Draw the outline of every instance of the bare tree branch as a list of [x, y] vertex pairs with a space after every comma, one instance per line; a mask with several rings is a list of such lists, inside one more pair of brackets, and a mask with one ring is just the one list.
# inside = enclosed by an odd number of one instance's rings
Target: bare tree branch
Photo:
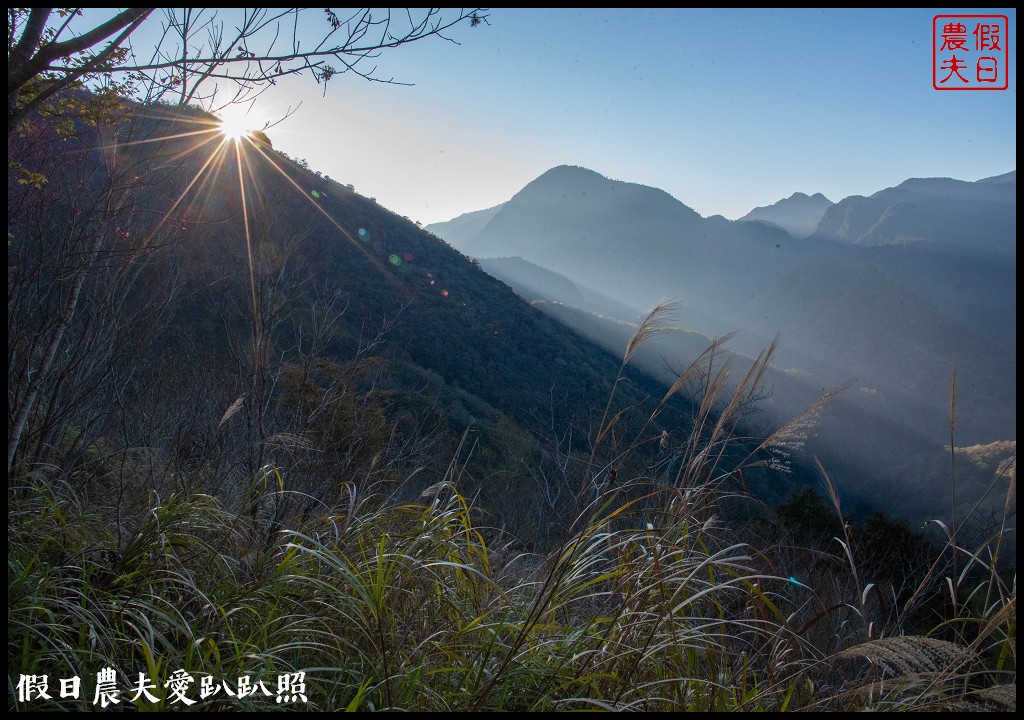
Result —
[[[187, 8], [165, 10], [159, 37], [148, 60], [139, 60], [131, 41], [141, 26], [157, 17], [152, 8], [131, 8], [64, 42], [56, 39], [70, 27], [68, 16], [80, 15], [80, 9], [63, 9], [55, 16], [53, 8], [9, 9], [8, 134], [30, 112], [62, 91], [83, 84], [114, 84], [118, 90], [156, 102], [173, 91], [177, 104], [221, 102], [225, 105], [249, 101], [282, 77], [307, 74], [324, 87], [334, 76], [348, 72], [372, 81], [399, 84], [394, 78], [380, 78], [374, 61], [382, 51], [432, 37], [456, 43], [447, 33], [464, 22], [473, 27], [486, 22], [486, 9], [460, 9], [450, 13], [434, 8], [398, 13], [361, 8], [343, 17], [330, 8], [324, 9], [326, 27], [313, 25], [309, 9], [242, 8], [234, 23], [220, 15], [234, 11]], [[225, 102], [215, 82], [224, 80], [237, 86]], [[59, 28], [49, 25], [59, 17]], [[108, 40], [103, 49], [91, 49]]]

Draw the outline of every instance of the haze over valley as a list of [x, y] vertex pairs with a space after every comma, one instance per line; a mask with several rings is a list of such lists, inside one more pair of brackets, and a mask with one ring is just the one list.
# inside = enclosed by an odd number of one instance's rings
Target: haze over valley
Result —
[[[942, 506], [942, 493], [918, 474], [933, 469], [949, 439], [950, 382], [955, 365], [957, 400], [955, 443], [961, 447], [1015, 440], [1015, 172], [974, 182], [938, 178], [909, 180], [866, 197], [849, 197], [833, 203], [820, 194], [797, 194], [731, 222], [720, 217], [705, 218], [659, 189], [608, 179], [585, 168], [560, 166], [543, 174], [502, 205], [427, 227], [529, 299], [566, 305], [614, 321], [637, 322], [637, 316], [667, 296], [681, 302], [678, 328], [712, 338], [735, 333], [726, 348], [751, 358], [780, 336], [763, 406], [774, 424], [783, 422], [831, 388], [849, 385], [826, 412], [811, 451], [836, 461], [828, 466], [843, 488], [868, 505], [886, 488], [901, 488], [896, 506], [918, 519]], [[702, 347], [674, 353], [664, 346], [648, 368], [684, 366]], [[541, 303], [537, 306], [578, 328], [583, 323], [580, 314]], [[978, 501], [983, 483], [963, 499], [965, 505]], [[624, 342], [604, 340], [610, 350], [619, 351]], [[599, 343], [602, 332], [589, 333]]]

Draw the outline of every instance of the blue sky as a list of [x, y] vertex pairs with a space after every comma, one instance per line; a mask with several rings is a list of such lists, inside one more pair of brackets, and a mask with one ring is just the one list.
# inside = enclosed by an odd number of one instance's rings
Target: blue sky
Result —
[[796, 192], [821, 192], [835, 201], [852, 194], [869, 194], [910, 177], [948, 176], [970, 181], [1016, 169], [1016, 10], [959, 10], [965, 13], [997, 13], [1009, 16], [1009, 90], [952, 92], [932, 89], [932, 17], [958, 10], [586, 10], [492, 9], [488, 25], [453, 32], [460, 45], [430, 40], [387, 51], [377, 60], [379, 76], [416, 84], [408, 87], [366, 82], [350, 74], [335, 77], [325, 93], [307, 76], [284, 83], [262, 96], [253, 111], [271, 119], [301, 100], [301, 108], [269, 132], [275, 146], [411, 219], [430, 223], [502, 202], [544, 171], [559, 164], [582, 165], [613, 178], [660, 187], [702, 214], [734, 218]]

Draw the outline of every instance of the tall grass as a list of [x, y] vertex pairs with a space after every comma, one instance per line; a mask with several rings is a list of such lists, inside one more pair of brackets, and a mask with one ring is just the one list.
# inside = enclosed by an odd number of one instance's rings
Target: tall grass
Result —
[[[67, 486], [18, 488], [12, 509], [9, 560], [9, 668], [14, 675], [80, 676], [88, 686], [102, 667], [114, 667], [126, 688], [143, 672], [161, 688], [176, 669], [231, 681], [244, 674], [264, 677], [271, 688], [279, 673], [305, 671], [310, 709], [367, 708], [442, 709], [697, 708], [734, 706], [740, 698], [726, 680], [736, 655], [778, 629], [757, 620], [728, 618], [726, 604], [750, 593], [752, 570], [741, 546], [721, 542], [707, 522], [694, 526], [684, 513], [663, 514], [643, 528], [612, 526], [631, 509], [609, 497], [602, 514], [549, 557], [518, 556], [490, 546], [464, 498], [447, 485], [430, 502], [323, 517], [306, 527], [284, 533], [268, 553], [249, 518], [201, 494], [158, 499], [120, 552], [95, 513], [87, 512]], [[232, 702], [215, 696], [214, 706], [256, 706], [264, 697]], [[70, 707], [70, 700], [52, 700], [54, 706]]]
[[[707, 368], [696, 419], [673, 464], [660, 475], [623, 478], [616, 485], [594, 483], [600, 440], [610, 436], [616, 416], [607, 409], [581, 486], [594, 490], [558, 546], [546, 553], [520, 553], [520, 543], [481, 523], [482, 516], [449, 479], [433, 485], [415, 503], [391, 504], [344, 483], [335, 506], [266, 520], [251, 508], [287, 507], [288, 477], [253, 483], [257, 503], [193, 492], [139, 494], [136, 513], [117, 512], [40, 469], [9, 482], [8, 656], [10, 709], [91, 709], [96, 673], [109, 666], [117, 672], [123, 705], [141, 672], [158, 688], [159, 702], [137, 701], [140, 710], [178, 707], [163, 687], [179, 669], [196, 678], [187, 695], [198, 700], [200, 677], [212, 677], [224, 689], [195, 706], [204, 709], [247, 709], [483, 711], [622, 710], [742, 711], [1007, 708], [1015, 702], [1015, 582], [995, 567], [1002, 531], [971, 552], [949, 538], [960, 572], [947, 577], [938, 563], [930, 574], [943, 579], [958, 611], [935, 622], [932, 634], [901, 635], [898, 622], [869, 619], [873, 590], [849, 532], [838, 538], [832, 557], [845, 561], [852, 584], [823, 587], [779, 575], [770, 543], [754, 547], [720, 521], [720, 498], [744, 464], [764, 463], [763, 451], [796, 439], [806, 417], [777, 432], [738, 464], [723, 462], [738, 427], [738, 410], [749, 400], [771, 356], [770, 349], [732, 392], [722, 369]], [[284, 706], [276, 702], [277, 678], [304, 671], [306, 700]], [[49, 676], [52, 700], [19, 701], [16, 685], [22, 675]], [[614, 462], [650, 442], [648, 426], [615, 447]], [[819, 630], [842, 615], [846, 628], [836, 646], [822, 647]], [[58, 678], [81, 676], [84, 690], [78, 700], [57, 696]], [[246, 675], [269, 689], [241, 699], [229, 695]], [[700, 375], [691, 365], [654, 410]]]

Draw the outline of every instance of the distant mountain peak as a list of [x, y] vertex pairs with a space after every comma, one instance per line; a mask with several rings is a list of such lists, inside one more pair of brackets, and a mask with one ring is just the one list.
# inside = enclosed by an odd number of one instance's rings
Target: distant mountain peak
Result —
[[806, 237], [812, 234], [826, 211], [833, 203], [820, 192], [810, 196], [802, 192], [795, 192], [790, 197], [778, 201], [770, 206], [758, 207], [739, 219], [741, 221], [760, 221], [779, 227], [797, 237]]
[[579, 165], [564, 164], [553, 167], [540, 175], [538, 179], [548, 176], [565, 175], [578, 175], [598, 177], [604, 179], [608, 178], [593, 170]]
[[550, 169], [529, 183], [513, 197], [510, 203], [540, 203], [544, 205], [557, 204], [566, 209], [575, 205], [579, 211], [588, 211], [601, 214], [611, 212], [618, 206], [646, 205], [651, 212], [669, 211], [675, 214], [680, 222], [695, 222], [701, 219], [699, 213], [661, 189], [633, 182], [611, 179], [591, 169], [573, 165], [561, 165]]
[[543, 187], [562, 186], [573, 188], [587, 189], [591, 187], [597, 187], [610, 183], [618, 182], [607, 177], [593, 170], [578, 165], [559, 165], [549, 169], [528, 183], [521, 192], [533, 187]]
[[616, 182], [593, 170], [581, 166], [569, 165], [560, 165], [547, 170], [524, 187], [523, 191], [536, 186], [548, 187], [552, 185], [562, 185], [572, 187], [581, 187], [598, 186], [611, 182]]

